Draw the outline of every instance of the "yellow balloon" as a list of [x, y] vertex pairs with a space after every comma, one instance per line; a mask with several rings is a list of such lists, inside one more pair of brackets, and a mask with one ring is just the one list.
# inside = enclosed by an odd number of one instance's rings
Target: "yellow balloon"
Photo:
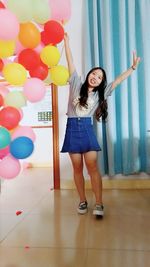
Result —
[[3, 69], [3, 75], [6, 81], [12, 85], [24, 85], [25, 82], [27, 78], [27, 72], [26, 70], [21, 64], [17, 63], [9, 63], [5, 65]]
[[15, 42], [14, 40], [10, 41], [6, 41], [0, 40], [0, 58], [5, 58], [9, 57], [13, 55], [15, 51]]
[[69, 78], [69, 72], [67, 68], [61, 65], [57, 65], [59, 66], [56, 66], [52, 68], [49, 70], [50, 76], [51, 79], [54, 84], [60, 86], [66, 85]]
[[50, 67], [56, 66], [58, 63], [60, 59], [60, 53], [57, 47], [50, 45], [48, 45], [44, 47], [41, 51], [40, 55], [42, 62]]
[[15, 108], [20, 108], [26, 105], [26, 98], [24, 94], [22, 93], [24, 92], [18, 91], [12, 91], [8, 93], [5, 97], [4, 101], [5, 105], [10, 106], [17, 107]]

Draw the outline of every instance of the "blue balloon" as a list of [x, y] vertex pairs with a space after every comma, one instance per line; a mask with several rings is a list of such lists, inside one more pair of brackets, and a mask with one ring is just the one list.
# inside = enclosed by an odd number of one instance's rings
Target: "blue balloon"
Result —
[[10, 152], [12, 155], [14, 157], [18, 159], [23, 159], [29, 157], [32, 153], [34, 149], [34, 145], [32, 140], [29, 138], [25, 136], [21, 136], [19, 137], [14, 139], [10, 144]]

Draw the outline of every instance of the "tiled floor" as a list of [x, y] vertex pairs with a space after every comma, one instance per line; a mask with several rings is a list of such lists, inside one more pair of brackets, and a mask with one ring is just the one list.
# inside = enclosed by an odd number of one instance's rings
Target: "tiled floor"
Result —
[[[145, 267], [149, 266], [150, 258], [150, 190], [104, 190], [105, 217], [101, 220], [92, 216], [92, 208], [94, 204], [94, 200], [91, 190], [87, 191], [87, 196], [89, 204], [89, 212], [85, 215], [77, 215], [76, 210], [78, 199], [76, 191], [72, 190], [53, 191], [52, 186], [52, 174], [49, 168], [26, 169], [22, 175], [12, 180], [3, 182], [0, 198], [0, 267], [101, 267]], [[17, 216], [15, 211], [23, 212]]]

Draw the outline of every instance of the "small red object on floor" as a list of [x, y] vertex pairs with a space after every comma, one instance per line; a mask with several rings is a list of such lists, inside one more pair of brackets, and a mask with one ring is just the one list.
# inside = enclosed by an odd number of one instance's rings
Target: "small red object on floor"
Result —
[[22, 211], [16, 211], [16, 215], [18, 216], [18, 215], [22, 214]]

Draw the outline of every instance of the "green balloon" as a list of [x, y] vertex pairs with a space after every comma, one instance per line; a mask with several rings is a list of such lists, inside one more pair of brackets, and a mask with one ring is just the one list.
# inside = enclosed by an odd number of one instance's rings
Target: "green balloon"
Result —
[[7, 7], [15, 14], [19, 21], [19, 22], [24, 23], [29, 21], [32, 20], [33, 12], [32, 0], [8, 0], [7, 3]]
[[11, 141], [11, 136], [9, 132], [6, 128], [2, 127], [0, 127], [0, 149], [7, 147], [9, 145]]
[[33, 6], [33, 18], [36, 23], [43, 24], [49, 20], [51, 16], [50, 5], [49, 0], [32, 0]]
[[13, 92], [9, 92], [6, 96], [4, 100], [5, 105], [8, 106], [12, 106], [18, 108], [22, 108], [20, 107], [26, 106], [26, 98], [22, 92], [20, 91], [11, 91]]

